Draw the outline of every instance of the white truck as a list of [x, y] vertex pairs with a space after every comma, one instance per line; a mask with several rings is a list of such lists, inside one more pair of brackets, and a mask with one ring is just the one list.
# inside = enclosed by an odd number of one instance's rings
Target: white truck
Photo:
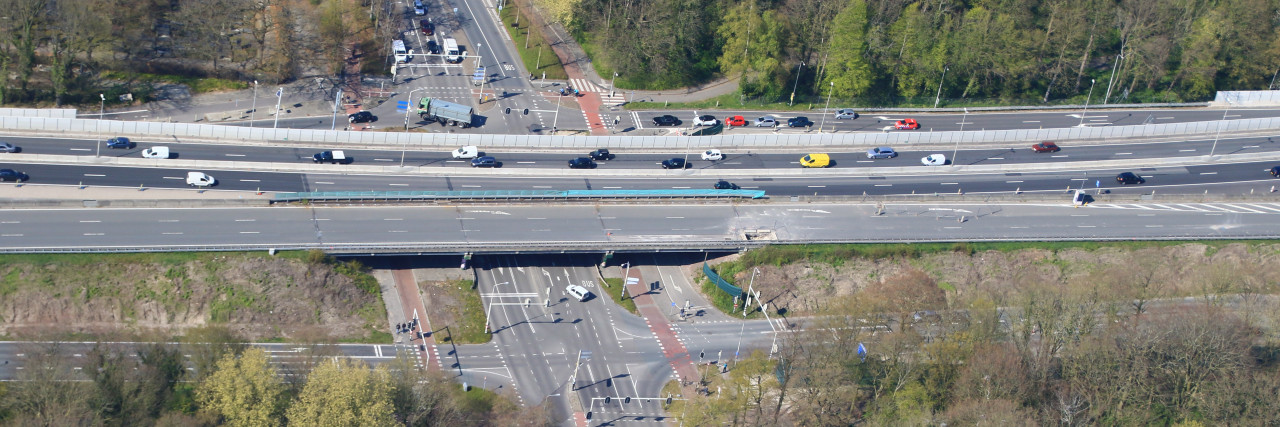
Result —
[[188, 172], [187, 174], [186, 181], [187, 185], [194, 187], [209, 187], [217, 184], [217, 180], [211, 176], [201, 172]]
[[452, 157], [455, 159], [470, 159], [475, 158], [479, 155], [477, 146], [464, 146], [452, 152]]
[[463, 56], [456, 40], [452, 38], [447, 38], [443, 40], [443, 49], [446, 61], [452, 63], [461, 63], [463, 60]]
[[409, 61], [409, 53], [405, 46], [404, 42], [401, 40], [394, 40], [392, 46], [393, 55], [394, 55], [396, 63], [405, 63]]

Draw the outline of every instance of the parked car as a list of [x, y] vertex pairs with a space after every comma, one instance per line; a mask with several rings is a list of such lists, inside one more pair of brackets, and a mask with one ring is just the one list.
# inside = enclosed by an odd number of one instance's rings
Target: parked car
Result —
[[355, 123], [376, 122], [378, 118], [370, 112], [366, 111], [361, 111], [349, 115], [349, 123]]
[[729, 126], [746, 126], [747, 122], [745, 118], [739, 115], [740, 116], [733, 116], [726, 119], [726, 124]]
[[143, 158], [149, 158], [168, 159], [171, 154], [169, 148], [164, 146], [158, 146], [149, 148], [143, 150], [141, 154]]
[[187, 185], [194, 187], [209, 187], [217, 184], [217, 180], [211, 176], [201, 172], [188, 172], [186, 179]]
[[722, 190], [735, 190], [739, 189], [739, 186], [728, 181], [721, 180], [714, 183], [713, 189]]
[[912, 130], [919, 129], [920, 125], [915, 119], [911, 118], [907, 118], [902, 120], [895, 122], [895, 129], [902, 130]]
[[871, 159], [875, 159], [892, 158], [897, 157], [898, 153], [895, 152], [892, 148], [888, 147], [878, 147], [867, 150], [867, 157]]
[[938, 166], [947, 164], [947, 160], [944, 154], [932, 154], [921, 159], [923, 165], [928, 166]]
[[1135, 184], [1140, 184], [1145, 183], [1145, 179], [1131, 172], [1124, 172], [1116, 175], [1116, 181], [1122, 185]]
[[498, 163], [494, 156], [482, 156], [471, 160], [471, 167], [497, 167]]
[[23, 182], [27, 181], [30, 177], [25, 173], [21, 172], [11, 169], [0, 169], [0, 181], [4, 181]]
[[425, 7], [419, 6], [415, 6], [414, 9], [414, 14], [417, 16], [423, 16], [427, 13]]
[[830, 158], [828, 154], [815, 153], [806, 155], [800, 159], [801, 166], [807, 168], [824, 168], [830, 166]]
[[713, 126], [717, 124], [718, 120], [714, 116], [710, 115], [702, 115], [694, 118], [694, 122], [693, 122], [695, 126]]
[[602, 148], [590, 152], [589, 157], [593, 160], [607, 161], [612, 159], [616, 157], [608, 149]]
[[434, 35], [434, 24], [426, 20], [420, 20], [420, 28], [423, 35], [431, 36]]
[[701, 159], [708, 161], [717, 161], [721, 160], [725, 157], [720, 150], [716, 149], [710, 149], [701, 153]]
[[1033, 145], [1032, 148], [1036, 153], [1055, 152], [1060, 151], [1060, 147], [1053, 142], [1045, 141]]
[[107, 147], [115, 149], [116, 148], [131, 149], [135, 147], [137, 144], [124, 137], [114, 137], [107, 140]]
[[775, 127], [778, 123], [776, 118], [772, 116], [765, 116], [757, 118], [754, 122], [754, 127]]
[[677, 157], [662, 161], [661, 166], [665, 169], [683, 169], [688, 166], [685, 161], [684, 158]]
[[587, 289], [581, 286], [572, 284], [566, 286], [566, 292], [571, 296], [581, 302], [588, 300], [592, 295]]
[[429, 54], [439, 55], [441, 52], [440, 45], [433, 40], [428, 40], [426, 43], [426, 49]]
[[0, 152], [11, 153], [17, 153], [21, 151], [21, 148], [10, 143], [4, 142], [0, 142]]
[[845, 119], [856, 119], [860, 116], [852, 109], [841, 109], [836, 112], [835, 117], [836, 120]]
[[591, 159], [587, 157], [579, 157], [568, 161], [568, 166], [575, 169], [582, 168], [590, 169], [596, 167], [596, 163]]
[[653, 119], [654, 126], [677, 126], [682, 122], [674, 116], [670, 115], [661, 115], [663, 116], [658, 116]]
[[795, 128], [796, 127], [811, 127], [814, 123], [806, 117], [802, 116], [792, 118], [787, 121], [787, 126]]
[[1270, 174], [1274, 177], [1280, 177], [1280, 166], [1276, 166], [1274, 167], [1273, 167], [1269, 170]]

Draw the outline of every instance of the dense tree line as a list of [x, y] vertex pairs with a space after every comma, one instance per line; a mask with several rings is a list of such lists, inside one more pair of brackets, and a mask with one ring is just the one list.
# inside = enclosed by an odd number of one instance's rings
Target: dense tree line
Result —
[[0, 104], [43, 102], [72, 103], [98, 102], [98, 92], [112, 92], [107, 71], [141, 72], [196, 77], [215, 77], [269, 83], [290, 80], [305, 74], [337, 74], [353, 44], [363, 41], [365, 52], [377, 55], [385, 46], [372, 40], [388, 40], [399, 33], [401, 5], [391, 2], [367, 0], [83, 0], [0, 0], [0, 76]]
[[879, 102], [890, 99], [933, 98], [941, 87], [941, 98], [1037, 100], [1041, 102], [1085, 96], [1096, 79], [1095, 95], [1103, 100], [1150, 101], [1205, 100], [1216, 90], [1268, 89], [1280, 63], [1280, 4], [1273, 0], [952, 0], [930, 1], [876, 0], [579, 0], [569, 19], [579, 41], [593, 46], [599, 61], [622, 74], [618, 81], [640, 87], [666, 88], [701, 83], [716, 75], [740, 79], [743, 95], [770, 101], [784, 100], [798, 81], [800, 95]]
[[38, 344], [27, 350], [27, 362], [15, 381], [0, 384], [0, 424], [62, 426], [93, 425], [118, 426], [154, 425], [159, 426], [398, 426], [461, 425], [476, 426], [553, 426], [542, 406], [522, 408], [507, 396], [459, 390], [461, 385], [441, 374], [424, 372], [405, 356], [372, 369], [359, 361], [338, 357], [329, 345], [300, 345], [309, 350], [285, 364], [273, 364], [264, 350], [247, 347], [225, 329], [209, 327], [191, 331], [181, 346], [164, 343], [131, 345], [101, 343], [83, 357], [73, 357], [57, 344]]
[[782, 336], [777, 354], [758, 353], [737, 364], [724, 379], [712, 376], [704, 394], [670, 409], [691, 425], [852, 425], [864, 423], [882, 425], [1276, 425], [1280, 419], [1280, 336], [1274, 328], [1280, 318], [1273, 299], [1256, 292], [1277, 292], [1274, 283], [1258, 287], [1246, 283], [1254, 274], [1230, 278], [1212, 291], [1243, 292], [1236, 295], [1155, 301], [1157, 284], [1145, 283], [1135, 274], [1122, 292], [1084, 286], [1065, 289], [1043, 288], [1028, 290], [1001, 307], [983, 296], [957, 308], [925, 272], [913, 271], [889, 278], [859, 295], [834, 302], [832, 314]]

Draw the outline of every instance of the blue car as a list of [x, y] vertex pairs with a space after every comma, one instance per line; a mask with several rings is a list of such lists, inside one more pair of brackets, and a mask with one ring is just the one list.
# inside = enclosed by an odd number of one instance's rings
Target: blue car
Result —
[[114, 137], [107, 140], [107, 148], [116, 148], [131, 149], [135, 147], [137, 144], [124, 137]]

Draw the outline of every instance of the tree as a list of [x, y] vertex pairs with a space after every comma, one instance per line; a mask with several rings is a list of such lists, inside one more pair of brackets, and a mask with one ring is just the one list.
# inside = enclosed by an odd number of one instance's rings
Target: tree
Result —
[[834, 83], [833, 90], [837, 96], [845, 98], [865, 95], [874, 82], [874, 73], [866, 55], [867, 6], [864, 0], [850, 0], [849, 4], [832, 20], [833, 32], [829, 48], [829, 58], [826, 70], [828, 82]]
[[393, 426], [397, 424], [393, 417], [392, 384], [388, 370], [384, 367], [372, 369], [360, 362], [345, 358], [339, 358], [330, 363], [321, 364], [310, 374], [307, 382], [296, 400], [288, 409], [287, 416], [290, 424], [300, 426]]
[[8, 420], [15, 425], [65, 426], [74, 425], [94, 424], [94, 411], [86, 404], [91, 388], [75, 372], [60, 344], [55, 342], [26, 350], [28, 364], [17, 375], [17, 381], [8, 383], [10, 388], [5, 399], [5, 409], [16, 417]]
[[275, 370], [270, 366], [265, 351], [255, 348], [244, 351], [239, 355], [228, 353], [216, 364], [216, 369], [197, 386], [197, 400], [203, 409], [218, 415], [229, 426], [270, 426], [280, 424], [280, 418], [284, 387]]
[[183, 338], [184, 350], [191, 355], [191, 361], [197, 379], [201, 379], [213, 372], [216, 364], [228, 355], [238, 355], [247, 348], [242, 339], [227, 328], [213, 325], [208, 325], [187, 330], [186, 334]]

